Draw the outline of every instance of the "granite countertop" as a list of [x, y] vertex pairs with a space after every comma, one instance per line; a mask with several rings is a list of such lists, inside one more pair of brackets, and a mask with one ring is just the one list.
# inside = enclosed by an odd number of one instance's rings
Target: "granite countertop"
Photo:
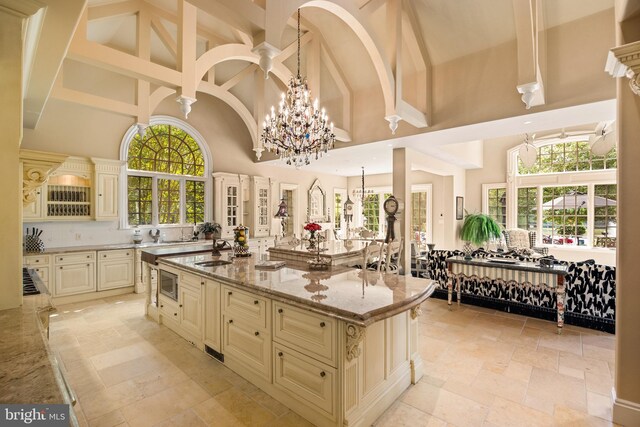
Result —
[[275, 270], [264, 270], [255, 268], [256, 261], [254, 257], [240, 258], [232, 258], [232, 254], [227, 253], [218, 258], [222, 260], [232, 260], [231, 264], [214, 267], [201, 266], [196, 263], [212, 260], [211, 254], [205, 254], [158, 259], [159, 264], [175, 267], [236, 286], [241, 289], [302, 307], [362, 326], [366, 326], [377, 321], [410, 309], [418, 305], [428, 298], [436, 287], [436, 283], [430, 280], [373, 271], [362, 270], [344, 267], [325, 271], [307, 271], [305, 264], [296, 264], [288, 261], [285, 267]]
[[501, 260], [501, 258], [474, 258], [470, 260], [467, 260], [460, 256], [456, 256], [447, 259], [446, 261], [458, 264], [497, 268], [505, 269], [509, 270], [526, 271], [540, 273], [565, 274], [567, 270], [567, 267], [563, 265], [554, 265], [551, 267], [541, 267], [538, 263], [522, 261], [516, 259], [506, 258], [504, 260], [515, 261], [514, 263], [498, 262], [495, 260]]
[[[323, 242], [319, 244], [321, 250], [320, 255], [327, 257], [338, 258], [342, 256], [352, 256], [361, 252], [366, 247], [368, 242], [364, 241], [352, 241], [353, 245], [351, 248], [347, 248], [343, 241], [331, 240], [333, 241]], [[277, 253], [279, 252], [298, 255], [311, 256], [315, 256], [317, 252], [311, 252], [307, 250], [304, 240], [300, 245], [293, 247], [273, 247], [268, 249], [269, 252]]]
[[130, 243], [91, 245], [46, 248], [43, 252], [23, 252], [24, 256], [57, 253], [67, 253], [87, 251], [109, 250], [126, 249], [155, 248], [161, 248], [172, 245], [188, 246], [189, 245], [212, 245], [212, 240], [199, 240], [197, 241], [175, 241], [155, 243], [151, 242], [146, 242], [139, 244]]

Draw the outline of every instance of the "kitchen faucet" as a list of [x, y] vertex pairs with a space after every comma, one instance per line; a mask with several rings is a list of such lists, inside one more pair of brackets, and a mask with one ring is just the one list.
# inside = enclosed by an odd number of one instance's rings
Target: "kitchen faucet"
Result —
[[221, 255], [221, 254], [216, 244], [217, 240], [214, 236], [213, 238], [212, 256], [215, 257], [220, 257]]

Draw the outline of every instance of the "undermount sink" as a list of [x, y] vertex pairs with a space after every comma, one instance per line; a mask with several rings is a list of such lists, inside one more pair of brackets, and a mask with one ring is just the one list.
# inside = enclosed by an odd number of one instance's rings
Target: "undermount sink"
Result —
[[210, 261], [198, 262], [194, 264], [196, 265], [206, 267], [214, 267], [223, 265], [227, 265], [232, 263], [231, 261], [223, 260], [212, 260]]

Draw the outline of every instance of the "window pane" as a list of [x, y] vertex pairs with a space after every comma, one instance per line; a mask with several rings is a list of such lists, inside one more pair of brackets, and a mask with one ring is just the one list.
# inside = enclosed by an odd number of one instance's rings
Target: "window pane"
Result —
[[185, 185], [186, 211], [186, 216], [185, 221], [188, 223], [195, 223], [204, 222], [205, 189], [205, 183], [202, 181], [194, 181], [186, 180]]
[[152, 177], [128, 176], [128, 215], [129, 225], [140, 225], [151, 224], [151, 211]]
[[374, 194], [366, 197], [364, 201], [364, 207], [363, 211], [364, 219], [364, 227], [369, 230], [377, 233], [379, 230], [379, 210], [380, 204], [379, 199], [380, 199], [378, 194]]
[[517, 214], [518, 220], [517, 227], [526, 230], [536, 230], [537, 226], [537, 188], [533, 187], [527, 187], [525, 188], [518, 188], [518, 207]]
[[596, 156], [592, 154], [588, 141], [578, 141], [576, 142], [571, 142], [548, 144], [544, 146], [538, 147], [538, 157], [535, 165], [530, 168], [525, 168], [518, 158], [518, 174], [541, 174], [592, 170], [615, 169], [617, 166], [617, 153], [614, 147], [606, 156]]
[[159, 224], [176, 224], [180, 223], [180, 183], [178, 180], [166, 179], [158, 179], [158, 206]]
[[334, 205], [334, 228], [337, 230], [341, 228], [341, 222], [342, 208], [343, 210], [342, 203], [342, 198], [341, 194], [337, 193], [335, 194]]
[[543, 187], [543, 242], [564, 245], [583, 246], [587, 244], [586, 238], [587, 234], [587, 206], [589, 199], [586, 186], [568, 186], [564, 187]]
[[594, 185], [594, 211], [595, 215], [594, 220], [594, 240], [593, 245], [597, 247], [616, 247], [617, 229], [617, 185], [612, 184], [608, 185]]
[[489, 216], [493, 218], [500, 225], [504, 228], [506, 228], [506, 189], [502, 188], [497, 188], [488, 190], [489, 212]]
[[412, 206], [413, 206], [411, 218], [411, 238], [415, 241], [421, 244], [425, 244], [427, 237], [427, 192], [413, 192], [411, 195]]

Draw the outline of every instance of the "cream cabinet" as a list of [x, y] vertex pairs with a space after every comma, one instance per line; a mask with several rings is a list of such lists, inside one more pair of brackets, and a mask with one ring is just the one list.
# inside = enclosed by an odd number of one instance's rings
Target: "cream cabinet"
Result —
[[202, 334], [202, 307], [201, 288], [196, 291], [191, 288], [183, 286], [179, 286], [179, 315], [181, 327], [188, 333], [196, 337], [200, 337]]
[[24, 256], [23, 261], [23, 266], [35, 270], [38, 274], [43, 283], [50, 289], [49, 285], [51, 282], [51, 256], [42, 254], [40, 255], [32, 255]]
[[221, 286], [218, 282], [210, 280], [205, 280], [204, 297], [204, 344], [217, 352], [221, 352], [221, 307], [220, 302]]
[[23, 209], [23, 220], [26, 222], [39, 221], [43, 220], [45, 216], [44, 209], [43, 194], [43, 190], [41, 186], [40, 189], [36, 190], [34, 195], [35, 197], [35, 201], [24, 206]]
[[98, 251], [97, 254], [98, 261], [97, 262], [98, 269], [97, 276], [97, 290], [99, 291], [131, 286], [134, 284], [134, 249], [127, 249], [125, 250], [120, 250]]
[[250, 178], [251, 196], [250, 229], [252, 237], [262, 237], [269, 236], [272, 215], [271, 200], [271, 181], [269, 178], [257, 177], [255, 176]]
[[95, 252], [78, 252], [69, 254], [59, 255], [55, 256], [54, 265], [54, 279], [53, 296], [55, 297], [73, 295], [83, 293], [96, 291]]
[[203, 301], [204, 285], [204, 279], [195, 275], [170, 269], [163, 267], [162, 269], [178, 275], [178, 300], [175, 301], [161, 294], [159, 297], [159, 311], [162, 323], [200, 348], [202, 348], [203, 337], [204, 309]]
[[240, 316], [229, 315], [225, 314], [223, 317], [223, 352], [227, 363], [234, 362], [242, 366], [242, 368], [250, 371], [267, 381], [271, 381], [271, 336], [254, 323], [250, 321], [246, 321]]
[[233, 229], [240, 225], [248, 225], [248, 202], [249, 198], [248, 187], [248, 176], [244, 175], [224, 173], [214, 173], [214, 220], [221, 225], [221, 237], [226, 239], [233, 238]]

